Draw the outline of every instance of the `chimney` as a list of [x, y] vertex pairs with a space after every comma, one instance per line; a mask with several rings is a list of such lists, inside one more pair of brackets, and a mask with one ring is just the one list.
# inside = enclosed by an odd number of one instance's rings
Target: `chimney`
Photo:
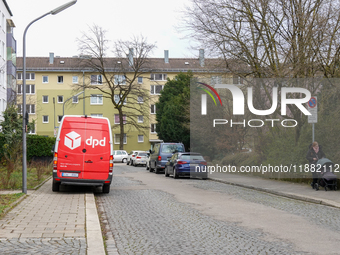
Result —
[[134, 62], [133, 58], [134, 52], [133, 48], [129, 48], [129, 53], [128, 58], [129, 66], [133, 66]]
[[201, 67], [204, 67], [204, 49], [199, 49], [199, 62]]
[[165, 63], [169, 63], [169, 51], [168, 50], [164, 50], [164, 59]]
[[49, 64], [51, 64], [51, 66], [54, 62], [54, 53], [49, 53]]

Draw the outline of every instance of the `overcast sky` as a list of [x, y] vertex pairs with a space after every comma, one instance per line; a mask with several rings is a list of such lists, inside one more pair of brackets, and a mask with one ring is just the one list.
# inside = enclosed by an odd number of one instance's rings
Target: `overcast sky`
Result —
[[[100, 26], [109, 32], [107, 34], [107, 39], [114, 41], [118, 39], [129, 39], [134, 35], [142, 35], [147, 38], [149, 43], [155, 43], [157, 48], [153, 53], [153, 57], [164, 57], [164, 50], [169, 50], [169, 58], [198, 57], [198, 48], [193, 50], [191, 49], [194, 43], [182, 38], [186, 35], [178, 32], [176, 28], [181, 17], [184, 6], [189, 4], [189, 0], [173, 0], [169, 1], [151, 0], [79, 0], [76, 4], [56, 15], [49, 15], [31, 25], [27, 32], [26, 41], [26, 56], [48, 56], [50, 52], [54, 52], [55, 56], [71, 57], [79, 54], [76, 38], [81, 37], [82, 33], [88, 31], [88, 26], [95, 24]], [[32, 20], [71, 0], [6, 0], [13, 14], [12, 19], [15, 25], [14, 36], [17, 41], [17, 55], [22, 57], [23, 37], [23, 31]]]

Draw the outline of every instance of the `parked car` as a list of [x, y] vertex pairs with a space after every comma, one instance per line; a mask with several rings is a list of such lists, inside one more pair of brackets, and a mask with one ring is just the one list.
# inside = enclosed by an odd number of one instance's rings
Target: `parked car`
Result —
[[128, 154], [127, 161], [126, 160], [127, 165], [132, 165], [133, 161], [133, 159], [134, 159], [137, 152], [143, 152], [138, 150], [134, 150], [132, 151]]
[[137, 152], [137, 153], [134, 159], [133, 160], [132, 165], [136, 166], [135, 167], [139, 165], [144, 165], [145, 167], [147, 158], [148, 155], [148, 152], [144, 151], [145, 152]]
[[60, 185], [75, 185], [98, 186], [102, 186], [103, 193], [109, 193], [112, 180], [113, 164], [113, 142], [110, 122], [108, 118], [98, 117], [90, 117], [86, 116], [64, 116], [61, 121], [54, 149], [53, 168], [53, 173], [52, 192], [58, 192]]
[[128, 154], [125, 150], [114, 150], [113, 152], [114, 162], [120, 162], [125, 163], [127, 162]]
[[156, 175], [157, 174], [161, 171], [163, 171], [167, 162], [172, 156], [174, 153], [179, 152], [185, 152], [184, 144], [180, 143], [157, 143], [157, 145], [156, 143], [151, 151], [150, 149], [150, 160], [149, 167], [150, 165], [149, 171], [151, 172], [155, 171]]
[[176, 180], [180, 176], [199, 177], [203, 179], [207, 179], [208, 175], [207, 167], [207, 163], [203, 157], [200, 153], [188, 152], [182, 153], [174, 153], [173, 155], [166, 164], [165, 169], [165, 177], [169, 177], [171, 174]]

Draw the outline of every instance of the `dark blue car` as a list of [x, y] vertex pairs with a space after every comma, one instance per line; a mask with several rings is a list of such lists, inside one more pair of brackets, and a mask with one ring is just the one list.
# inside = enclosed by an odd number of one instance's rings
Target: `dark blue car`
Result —
[[198, 177], [203, 179], [207, 179], [208, 175], [207, 168], [207, 163], [203, 157], [200, 153], [188, 152], [178, 152], [173, 154], [173, 155], [168, 161], [165, 166], [165, 177], [169, 177], [171, 174], [175, 179], [181, 176], [185, 176], [197, 178]]

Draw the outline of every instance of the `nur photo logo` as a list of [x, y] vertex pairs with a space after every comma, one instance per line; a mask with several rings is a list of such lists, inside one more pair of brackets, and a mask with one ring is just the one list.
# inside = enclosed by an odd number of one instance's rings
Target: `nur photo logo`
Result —
[[[222, 103], [221, 99], [219, 95], [215, 89], [211, 86], [207, 84], [201, 82], [197, 82], [197, 83], [206, 87], [206, 88], [197, 87], [197, 88], [202, 90], [208, 94], [213, 100], [216, 106], [218, 106], [217, 105], [216, 101], [214, 97], [211, 93], [211, 92], [206, 89], [207, 88], [211, 90], [217, 97], [219, 101], [221, 106], [223, 106]], [[206, 115], [207, 113], [207, 96], [206, 94], [202, 94], [201, 97], [201, 113], [202, 115]]]

